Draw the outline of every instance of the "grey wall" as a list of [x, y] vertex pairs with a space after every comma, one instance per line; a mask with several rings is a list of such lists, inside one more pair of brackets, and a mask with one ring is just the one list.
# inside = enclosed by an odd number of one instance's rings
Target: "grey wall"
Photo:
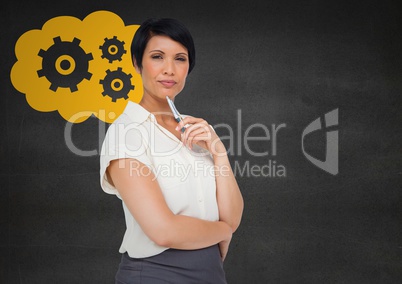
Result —
[[[197, 63], [184, 91], [177, 99], [177, 107], [184, 113], [205, 118], [213, 125], [226, 123], [244, 135], [245, 129], [253, 123], [287, 125], [278, 132], [276, 156], [255, 157], [247, 152], [244, 143], [239, 144], [243, 152], [229, 156], [233, 165], [266, 165], [271, 161], [286, 168], [286, 177], [269, 177], [237, 176], [245, 201], [245, 209], [242, 224], [234, 236], [225, 265], [228, 283], [398, 283], [402, 282], [401, 137], [401, 42], [400, 13], [393, 3], [385, 1], [249, 1], [20, 1], [16, 0], [1, 4], [0, 131], [0, 283], [112, 283], [120, 258], [118, 250], [125, 229], [121, 204], [116, 197], [103, 193], [100, 187], [98, 156], [81, 157], [71, 153], [64, 140], [65, 122], [57, 112], [45, 113], [34, 111], [10, 82], [10, 69], [15, 62], [14, 45], [21, 34], [32, 29], [40, 29], [47, 20], [64, 14], [82, 19], [93, 11], [108, 10], [118, 14], [127, 24], [139, 24], [148, 17], [174, 17], [185, 23], [194, 35], [197, 51]], [[304, 157], [301, 147], [301, 133], [309, 123], [333, 109], [339, 109], [339, 172], [334, 176], [316, 167]], [[97, 149], [100, 137], [98, 129], [104, 126], [94, 117], [73, 127], [73, 140], [82, 149]], [[325, 153], [325, 131], [318, 131], [306, 140], [306, 151], [323, 160]], [[255, 151], [271, 151], [271, 141], [253, 141], [249, 146]], [[241, 130], [238, 126], [237, 110], [241, 110]], [[222, 128], [217, 130], [223, 137], [229, 133]]]

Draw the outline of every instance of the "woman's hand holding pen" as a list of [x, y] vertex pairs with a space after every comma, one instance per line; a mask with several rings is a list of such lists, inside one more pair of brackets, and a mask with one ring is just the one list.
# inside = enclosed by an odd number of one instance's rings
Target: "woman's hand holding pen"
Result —
[[177, 131], [181, 131], [181, 128], [188, 124], [185, 130], [182, 134], [181, 138], [183, 143], [191, 150], [194, 144], [195, 144], [209, 151], [213, 155], [218, 155], [226, 154], [226, 149], [222, 142], [218, 136], [213, 130], [208, 123], [208, 122], [201, 118], [191, 117], [193, 116], [186, 116], [183, 120], [179, 122], [176, 128]]

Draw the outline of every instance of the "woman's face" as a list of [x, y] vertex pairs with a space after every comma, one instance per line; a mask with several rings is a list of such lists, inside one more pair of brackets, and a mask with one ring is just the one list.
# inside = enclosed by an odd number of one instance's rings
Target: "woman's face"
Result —
[[184, 87], [189, 68], [189, 61], [187, 49], [179, 43], [166, 36], [155, 35], [149, 40], [144, 51], [141, 70], [136, 66], [137, 72], [141, 74], [144, 90], [144, 96], [147, 95], [151, 96], [157, 100], [163, 99], [165, 102], [168, 95], [172, 100], [178, 93], [180, 93]]

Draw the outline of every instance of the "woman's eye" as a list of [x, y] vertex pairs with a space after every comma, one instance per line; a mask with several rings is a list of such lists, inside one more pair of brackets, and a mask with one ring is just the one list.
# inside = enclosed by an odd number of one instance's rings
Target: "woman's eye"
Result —
[[152, 55], [152, 59], [162, 59], [162, 56], [160, 55]]
[[183, 62], [187, 61], [186, 60], [186, 58], [182, 57], [179, 57], [175, 59]]

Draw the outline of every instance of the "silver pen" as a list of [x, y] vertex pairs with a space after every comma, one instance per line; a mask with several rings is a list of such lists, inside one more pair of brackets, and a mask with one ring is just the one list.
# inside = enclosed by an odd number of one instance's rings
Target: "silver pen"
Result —
[[[179, 122], [183, 121], [183, 119], [179, 112], [177, 110], [172, 100], [167, 96], [166, 97], [166, 98], [176, 121]], [[181, 130], [182, 134], [186, 129], [184, 125]]]

